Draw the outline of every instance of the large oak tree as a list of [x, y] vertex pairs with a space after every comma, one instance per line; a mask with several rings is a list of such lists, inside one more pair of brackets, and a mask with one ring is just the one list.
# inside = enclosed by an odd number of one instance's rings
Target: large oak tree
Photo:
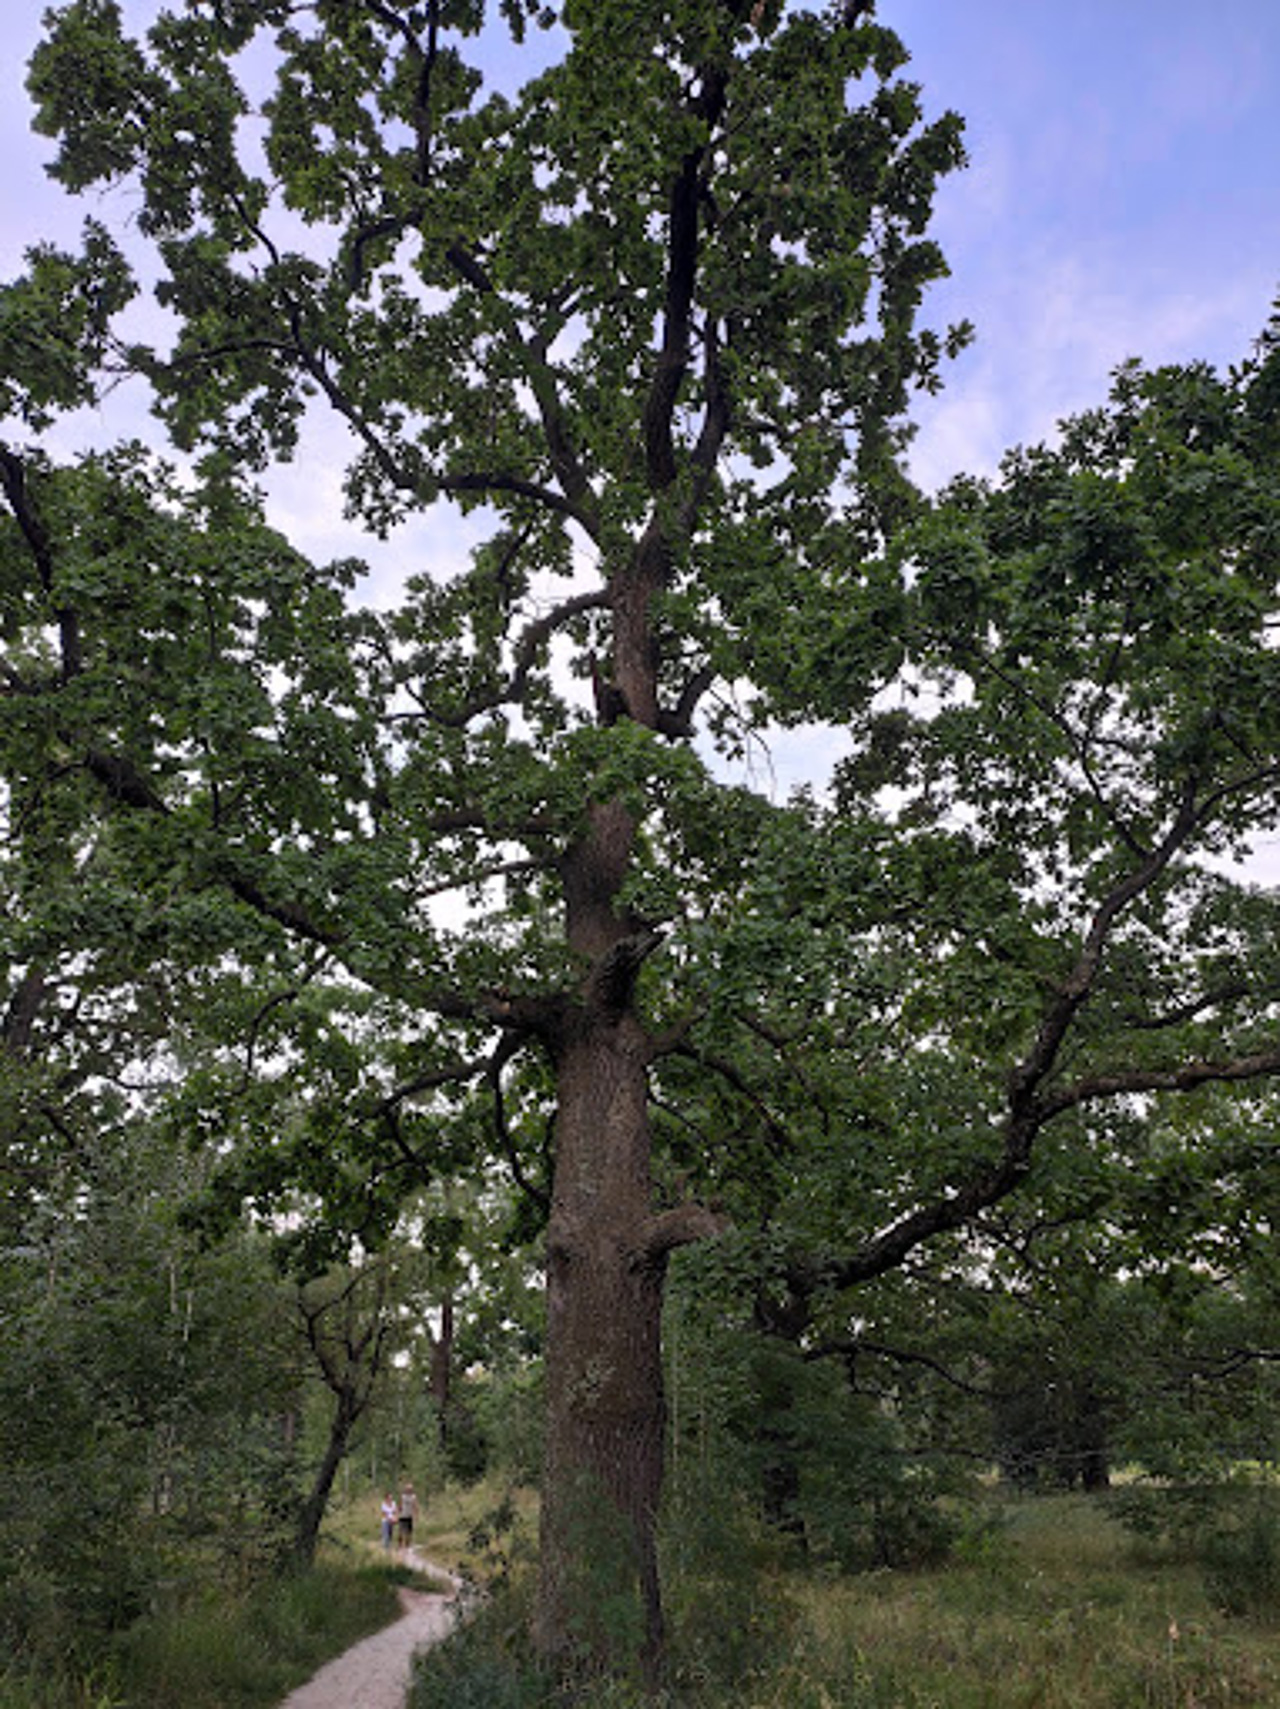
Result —
[[[852, 1294], [1029, 1190], [1085, 1205], [1106, 1170], [1147, 1166], [1151, 1099], [1264, 1082], [1277, 1071], [1273, 900], [1210, 865], [1276, 822], [1275, 350], [1226, 380], [1200, 369], [1123, 376], [1111, 406], [1066, 427], [1061, 446], [1014, 455], [989, 489], [968, 482], [921, 510], [895, 469], [909, 388], [934, 383], [942, 344], [914, 324], [923, 288], [943, 264], [924, 234], [935, 179], [960, 158], [956, 122], [924, 127], [894, 38], [849, 5], [819, 17], [766, 4], [567, 5], [556, 25], [562, 57], [511, 97], [488, 96], [467, 59], [479, 8], [338, 0], [306, 10], [223, 1], [162, 18], [140, 44], [105, 3], [60, 12], [31, 80], [67, 184], [134, 183], [174, 336], [164, 349], [118, 343], [110, 323], [132, 288], [121, 256], [98, 226], [78, 258], [43, 251], [6, 297], [11, 406], [36, 426], [120, 367], [148, 378], [175, 444], [197, 459], [194, 489], [126, 451], [57, 471], [16, 442], [5, 449], [6, 748], [14, 901], [6, 1041], [32, 1135], [180, 1011], [184, 1122], [217, 1136], [231, 1119], [263, 1141], [241, 1182], [287, 1176], [371, 1239], [422, 1176], [504, 1166], [546, 1218], [549, 1419], [538, 1640], [549, 1655], [609, 1647], [595, 1617], [632, 1597], [651, 1666], [662, 1639], [654, 1537], [664, 1424], [657, 1334], [669, 1253], [721, 1225], [711, 1191], [764, 1233], [750, 1260], [761, 1323], [796, 1340], [848, 1339]], [[328, 406], [351, 432], [350, 512], [375, 533], [448, 500], [492, 520], [468, 569], [407, 565], [403, 600], [385, 615], [351, 605], [352, 565], [310, 566], [263, 524], [245, 483], [278, 456], [310, 454], [311, 407]], [[708, 756], [749, 744], [761, 718], [850, 722], [856, 745], [831, 801], [777, 808], [716, 778]]]
[[[531, 11], [560, 54], [509, 97], [486, 90], [479, 4], [208, 0], [156, 13], [144, 38], [128, 34], [114, 0], [79, 0], [54, 12], [30, 77], [41, 129], [60, 138], [54, 176], [73, 191], [122, 184], [172, 336], [164, 346], [122, 342], [110, 320], [135, 289], [114, 240], [94, 224], [79, 258], [43, 249], [8, 295], [9, 404], [36, 426], [121, 371], [146, 376], [173, 443], [195, 459], [194, 495], [128, 452], [58, 475], [18, 442], [5, 447], [7, 621], [21, 641], [6, 668], [15, 896], [26, 899], [9, 1020], [31, 1058], [85, 980], [116, 990], [144, 958], [218, 1025], [242, 1019], [241, 1089], [283, 1052], [291, 1014], [296, 1065], [343, 1056], [335, 988], [365, 994], [346, 1036], [391, 1039], [374, 1116], [402, 1150], [412, 1101], [451, 1083], [502, 1085], [531, 1051], [550, 1067], [556, 1119], [546, 1182], [549, 1429], [537, 1638], [555, 1656], [594, 1638], [580, 1622], [609, 1601], [608, 1574], [636, 1590], [650, 1666], [663, 1636], [654, 1541], [664, 1427], [658, 1340], [663, 1273], [670, 1251], [718, 1225], [699, 1203], [654, 1193], [649, 1091], [657, 1063], [687, 1042], [698, 1012], [683, 1001], [673, 911], [691, 908], [717, 792], [696, 732], [740, 742], [751, 714], [707, 716], [714, 686], [746, 680], [792, 595], [876, 537], [903, 497], [894, 465], [909, 390], [934, 383], [944, 340], [915, 326], [923, 290], [944, 268], [925, 232], [935, 180], [961, 159], [957, 120], [924, 125], [899, 42], [860, 6], [786, 12], [776, 0], [502, 6], [515, 43], [532, 56]], [[388, 617], [340, 613], [345, 570], [311, 571], [256, 521], [244, 483], [280, 457], [315, 455], [302, 423], [320, 403], [349, 431], [348, 510], [376, 534], [447, 500], [493, 520], [469, 568], [406, 563], [403, 599]], [[864, 627], [847, 662], [865, 697], [892, 658], [891, 640]], [[464, 926], [437, 905], [450, 892], [471, 903]], [[821, 635], [795, 633], [782, 646], [808, 656]]]

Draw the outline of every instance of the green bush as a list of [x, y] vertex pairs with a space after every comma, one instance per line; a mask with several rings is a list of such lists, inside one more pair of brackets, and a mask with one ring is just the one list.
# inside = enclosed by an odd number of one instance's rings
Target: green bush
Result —
[[789, 1542], [763, 1521], [750, 1503], [710, 1481], [700, 1489], [687, 1483], [666, 1513], [662, 1529], [662, 1554], [667, 1569], [666, 1602], [672, 1681], [678, 1688], [741, 1690], [770, 1671], [779, 1653], [787, 1649], [797, 1624], [798, 1608], [784, 1587], [783, 1572], [791, 1553]]
[[1243, 1481], [1137, 1489], [1115, 1493], [1110, 1508], [1129, 1530], [1148, 1543], [1162, 1547], [1169, 1556], [1194, 1564], [1200, 1571], [1210, 1600], [1226, 1614], [1262, 1619], [1280, 1618], [1280, 1489]]
[[219, 1591], [181, 1601], [138, 1622], [115, 1642], [123, 1702], [130, 1709], [240, 1709], [252, 1705], [272, 1706], [327, 1659], [396, 1618], [395, 1571], [380, 1564], [355, 1570], [331, 1565], [261, 1583], [244, 1596], [230, 1597]]
[[408, 1709], [542, 1709], [554, 1700], [551, 1685], [531, 1654], [527, 1636], [529, 1608], [525, 1592], [507, 1584], [490, 1596], [481, 1608], [443, 1643], [424, 1652], [417, 1659]]
[[1232, 1493], [1228, 1485], [1209, 1483], [1187, 1483], [1163, 1485], [1134, 1485], [1113, 1490], [1106, 1498], [1108, 1511], [1135, 1537], [1171, 1558], [1191, 1562], [1196, 1559], [1199, 1540], [1220, 1523], [1222, 1512]]
[[1208, 1532], [1201, 1543], [1200, 1556], [1207, 1591], [1212, 1601], [1226, 1614], [1271, 1620], [1280, 1615], [1280, 1509], [1273, 1491], [1254, 1489], [1218, 1527]]

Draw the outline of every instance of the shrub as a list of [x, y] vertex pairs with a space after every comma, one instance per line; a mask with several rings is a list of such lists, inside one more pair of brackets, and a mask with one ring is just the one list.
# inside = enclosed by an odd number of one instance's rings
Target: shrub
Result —
[[1238, 1481], [1118, 1491], [1111, 1504], [1112, 1510], [1135, 1535], [1166, 1548], [1174, 1557], [1194, 1563], [1200, 1569], [1209, 1598], [1226, 1614], [1267, 1619], [1280, 1617], [1280, 1491], [1264, 1485]]
[[552, 1701], [552, 1689], [544, 1672], [539, 1669], [528, 1645], [528, 1599], [523, 1589], [509, 1584], [501, 1587], [443, 1643], [422, 1653], [416, 1662], [408, 1709], [542, 1709]]
[[1202, 1540], [1200, 1555], [1208, 1594], [1223, 1613], [1269, 1620], [1280, 1614], [1280, 1512], [1274, 1492], [1255, 1488], [1217, 1528], [1209, 1531]]

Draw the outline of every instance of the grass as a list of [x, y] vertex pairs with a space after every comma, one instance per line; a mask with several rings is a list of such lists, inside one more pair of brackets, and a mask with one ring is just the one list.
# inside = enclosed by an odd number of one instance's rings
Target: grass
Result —
[[988, 1544], [981, 1558], [931, 1575], [878, 1575], [822, 1585], [792, 1586], [804, 1612], [796, 1651], [751, 1701], [754, 1709], [1184, 1709], [1239, 1709], [1280, 1704], [1280, 1653], [1274, 1632], [1229, 1621], [1210, 1605], [1198, 1572], [1184, 1563], [1140, 1551], [1095, 1500], [1064, 1496], [1019, 1503], [1002, 1538]]
[[[536, 1531], [537, 1493], [528, 1488], [512, 1488], [502, 1480], [487, 1479], [470, 1486], [453, 1485], [422, 1496], [413, 1540], [423, 1555], [450, 1570], [481, 1581], [492, 1578], [498, 1556], [517, 1545], [517, 1538], [531, 1539]], [[379, 1491], [370, 1491], [335, 1513], [327, 1524], [327, 1533], [343, 1548], [379, 1558]]]
[[[264, 1583], [239, 1597], [225, 1590], [184, 1596], [142, 1620], [115, 1640], [109, 1654], [77, 1657], [54, 1653], [21, 1663], [0, 1660], [0, 1709], [271, 1709], [329, 1659], [398, 1616], [397, 1584], [410, 1581], [422, 1588], [439, 1588], [380, 1549], [379, 1493], [371, 1492], [330, 1516], [319, 1563], [311, 1572]], [[504, 1492], [494, 1484], [451, 1491], [425, 1501], [415, 1540], [426, 1555], [485, 1579], [492, 1571], [492, 1554], [473, 1545], [472, 1533], [501, 1502]], [[516, 1504], [526, 1515], [537, 1499], [524, 1491]]]
[[[1176, 1553], [1137, 1543], [1094, 1497], [1066, 1496], [1012, 1502], [999, 1529], [978, 1534], [967, 1559], [930, 1573], [883, 1573], [843, 1579], [777, 1575], [740, 1596], [698, 1599], [699, 1629], [676, 1646], [677, 1687], [666, 1702], [681, 1709], [1275, 1709], [1280, 1703], [1280, 1644], [1275, 1627], [1228, 1619], [1210, 1603], [1199, 1571]], [[464, 1638], [428, 1659], [416, 1704], [455, 1709], [483, 1701], [468, 1688], [484, 1684], [484, 1701], [533, 1709], [549, 1700], [511, 1655], [510, 1623], [495, 1609], [495, 1641], [484, 1651], [484, 1615]], [[601, 1686], [590, 1696], [591, 1709], [623, 1709], [640, 1703], [626, 1688]], [[717, 1654], [748, 1661], [733, 1681], [714, 1677]], [[754, 1623], [759, 1638], [747, 1644], [743, 1635]]]
[[327, 1660], [399, 1615], [396, 1586], [408, 1576], [403, 1569], [382, 1563], [360, 1564], [330, 1556], [311, 1571], [263, 1585], [239, 1598], [222, 1593], [188, 1600], [139, 1622], [119, 1638], [111, 1654], [84, 1670], [48, 1663], [27, 1671], [0, 1666], [0, 1703], [7, 1709], [270, 1709]]
[[[701, 1596], [692, 1582], [671, 1586], [671, 1612], [689, 1611], [696, 1625], [675, 1648], [679, 1687], [667, 1702], [682, 1709], [1273, 1709], [1280, 1704], [1280, 1637], [1274, 1624], [1227, 1618], [1210, 1602], [1201, 1574], [1182, 1551], [1135, 1540], [1096, 1498], [1066, 1496], [1012, 1501], [997, 1526], [976, 1530], [965, 1557], [941, 1571], [834, 1578], [729, 1570]], [[22, 1678], [0, 1666], [0, 1703], [7, 1709], [270, 1709], [328, 1658], [395, 1616], [395, 1584], [406, 1576], [378, 1548], [376, 1496], [337, 1516], [334, 1540], [317, 1571], [237, 1599], [198, 1601], [140, 1623], [120, 1644], [110, 1664], [78, 1676]], [[437, 1687], [417, 1700], [451, 1709], [534, 1709], [547, 1699], [518, 1661], [517, 1629], [497, 1602], [436, 1660]], [[483, 1485], [431, 1497], [424, 1505], [417, 1538], [426, 1555], [484, 1576], [494, 1558], [473, 1540], [504, 1501], [502, 1488]], [[637, 1702], [625, 1689], [601, 1685], [590, 1709], [622, 1709]], [[510, 1504], [529, 1533], [536, 1499], [522, 1491]]]

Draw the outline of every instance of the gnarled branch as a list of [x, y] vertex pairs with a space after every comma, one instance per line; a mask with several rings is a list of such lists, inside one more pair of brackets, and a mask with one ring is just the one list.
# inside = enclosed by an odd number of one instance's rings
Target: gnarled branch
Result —
[[655, 1214], [646, 1222], [631, 1250], [632, 1261], [637, 1267], [648, 1268], [663, 1264], [672, 1252], [685, 1245], [720, 1237], [731, 1227], [730, 1218], [723, 1212], [695, 1202], [688, 1202]]

